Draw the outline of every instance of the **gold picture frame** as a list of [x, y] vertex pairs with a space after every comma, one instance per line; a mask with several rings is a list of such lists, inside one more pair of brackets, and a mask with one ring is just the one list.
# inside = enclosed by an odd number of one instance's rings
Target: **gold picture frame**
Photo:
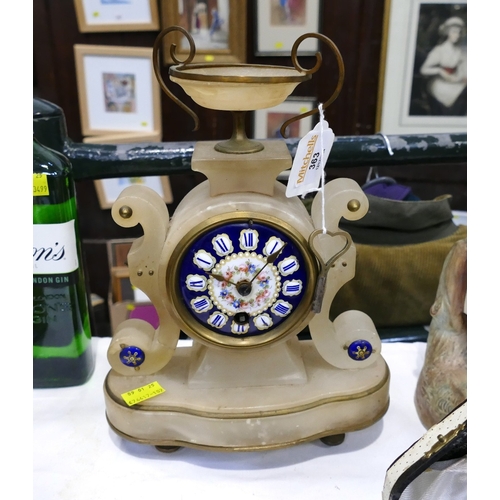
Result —
[[136, 31], [151, 31], [158, 30], [160, 26], [158, 5], [156, 0], [129, 0], [126, 2], [118, 2], [111, 0], [73, 0], [79, 29], [81, 33], [93, 32]]
[[[385, 4], [379, 85], [376, 119], [376, 130], [385, 134], [404, 135], [408, 134], [463, 133], [467, 132], [466, 91], [466, 51], [467, 39], [465, 35], [467, 23], [467, 0], [409, 0], [404, 2], [385, 0]], [[439, 49], [449, 32], [447, 24], [454, 21], [461, 25], [461, 39], [455, 42], [455, 48], [462, 47], [464, 55], [461, 67], [452, 68], [444, 62], [437, 64]], [[451, 83], [438, 74], [432, 75], [424, 69], [432, 59], [433, 73], [439, 68], [457, 76], [465, 71], [464, 89], [456, 91], [456, 82]], [[460, 60], [457, 55], [453, 55], [456, 61]]]
[[159, 84], [154, 73], [152, 59], [153, 49], [141, 47], [109, 46], [75, 44], [74, 49], [82, 136], [99, 136], [114, 133], [133, 133], [150, 134], [161, 133], [161, 94]]
[[[308, 97], [290, 96], [283, 102], [271, 108], [262, 109], [254, 111], [254, 121], [253, 138], [258, 139], [282, 138], [280, 130], [283, 123], [288, 120], [301, 114], [311, 111], [316, 106], [316, 100], [312, 97]], [[301, 138], [314, 127], [314, 121], [315, 115], [311, 115], [292, 123], [285, 132], [288, 138]]]
[[[163, 199], [168, 204], [173, 202], [173, 196], [169, 176], [148, 176], [146, 177], [133, 177], [102, 179], [94, 180], [94, 184], [101, 209], [110, 209], [122, 190], [133, 184], [141, 184], [151, 188], [157, 192]], [[154, 134], [111, 134], [103, 136], [91, 137], [84, 138], [83, 142], [89, 144], [110, 144], [141, 143], [148, 142], [152, 143], [161, 141], [161, 133]]]
[[112, 268], [121, 269], [128, 268], [127, 260], [128, 254], [132, 245], [136, 238], [122, 238], [118, 239], [111, 239], [106, 241], [107, 252], [108, 260], [108, 266], [111, 273]]
[[[247, 0], [217, 0], [211, 3], [217, 5], [217, 17], [211, 12], [206, 11], [207, 3], [194, 0], [186, 0], [182, 3], [177, 0], [161, 0], [161, 24], [163, 30], [172, 26], [181, 26], [189, 32], [195, 42], [196, 54], [192, 62], [235, 63], [246, 63], [246, 34], [247, 16], [246, 6]], [[176, 45], [176, 57], [181, 61], [189, 55], [189, 44], [185, 37], [179, 32], [175, 31], [165, 36], [163, 44], [163, 62], [167, 65], [175, 63], [170, 54], [170, 47], [172, 43]], [[216, 19], [220, 20], [217, 30]]]
[[[254, 0], [254, 13], [256, 29], [255, 36], [255, 56], [289, 56], [296, 40], [305, 33], [320, 33], [320, 23], [322, 16], [322, 0], [301, 0], [293, 3], [276, 0]], [[319, 48], [319, 41], [315, 38], [308, 38], [297, 47], [297, 56], [315, 55]]]
[[167, 176], [146, 176], [142, 177], [128, 177], [103, 179], [93, 180], [101, 209], [110, 209], [122, 191], [130, 185], [143, 185], [152, 189], [158, 193], [162, 197], [166, 204], [172, 203], [173, 197], [169, 177]]
[[161, 142], [162, 136], [161, 132], [147, 133], [134, 133], [112, 133], [103, 135], [84, 137], [82, 141], [83, 143], [92, 144], [121, 144], [132, 143], [155, 142]]

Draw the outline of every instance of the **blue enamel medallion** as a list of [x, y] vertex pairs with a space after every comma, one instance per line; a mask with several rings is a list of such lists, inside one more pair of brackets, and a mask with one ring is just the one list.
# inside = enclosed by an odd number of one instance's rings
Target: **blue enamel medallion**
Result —
[[135, 367], [140, 366], [144, 362], [145, 358], [145, 354], [143, 350], [135, 346], [128, 346], [123, 348], [120, 352], [120, 360], [125, 366]]
[[361, 361], [365, 360], [372, 354], [373, 350], [372, 345], [368, 341], [364, 340], [356, 340], [349, 345], [348, 350], [348, 354], [350, 358], [357, 361]]

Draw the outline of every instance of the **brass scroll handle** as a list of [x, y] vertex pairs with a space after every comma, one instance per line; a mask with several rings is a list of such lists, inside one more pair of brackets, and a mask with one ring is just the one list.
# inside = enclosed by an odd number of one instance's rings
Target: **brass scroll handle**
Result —
[[[321, 312], [323, 300], [326, 290], [327, 278], [329, 271], [334, 265], [337, 260], [348, 251], [352, 244], [352, 239], [349, 233], [342, 231], [333, 232], [329, 231], [324, 232], [322, 229], [317, 229], [310, 234], [308, 243], [312, 251], [318, 260], [320, 268], [313, 299], [312, 310], [318, 314]], [[339, 236], [344, 237], [346, 241], [344, 247], [325, 262], [315, 245], [314, 240], [319, 234], [326, 234], [332, 238]]]
[[[318, 71], [322, 63], [322, 56], [320, 52], [316, 52], [316, 63], [312, 69], [306, 69], [301, 66], [298, 61], [297, 52], [299, 46], [305, 38], [315, 38], [326, 43], [328, 46], [334, 53], [336, 57], [339, 70], [339, 77], [336, 88], [331, 96], [323, 105], [323, 109], [326, 109], [338, 96], [343, 86], [345, 75], [345, 69], [343, 59], [339, 50], [335, 43], [327, 37], [318, 33], [308, 33], [299, 37], [295, 42], [291, 51], [292, 62], [297, 70], [303, 73], [309, 74], [313, 74]], [[283, 123], [280, 129], [281, 135], [286, 139], [286, 128], [292, 123], [305, 117], [310, 116], [318, 112], [319, 108], [314, 108], [314, 109], [291, 118]]]
[[199, 126], [199, 119], [195, 112], [193, 111], [175, 96], [171, 92], [166, 85], [161, 75], [160, 51], [162, 42], [164, 37], [171, 32], [178, 31], [182, 33], [188, 40], [190, 48], [189, 53], [186, 59], [182, 62], [176, 55], [176, 50], [177, 46], [174, 42], [170, 46], [170, 55], [175, 64], [179, 64], [181, 67], [190, 63], [193, 59], [195, 55], [195, 46], [194, 41], [190, 34], [183, 28], [179, 26], [172, 26], [161, 31], [154, 42], [153, 49], [153, 64], [154, 72], [162, 90], [179, 106], [189, 114], [193, 119], [195, 123], [194, 131], [198, 130]]

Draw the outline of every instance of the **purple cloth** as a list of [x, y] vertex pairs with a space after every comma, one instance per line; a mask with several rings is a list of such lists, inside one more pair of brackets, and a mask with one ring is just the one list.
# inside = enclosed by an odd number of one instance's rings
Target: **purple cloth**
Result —
[[156, 329], [159, 325], [159, 317], [155, 307], [152, 305], [135, 305], [134, 309], [130, 311], [129, 318], [132, 319], [134, 318], [141, 319], [149, 323]]
[[364, 192], [371, 195], [383, 198], [395, 200], [403, 200], [411, 193], [411, 188], [409, 187], [398, 184], [378, 183], [365, 189]]

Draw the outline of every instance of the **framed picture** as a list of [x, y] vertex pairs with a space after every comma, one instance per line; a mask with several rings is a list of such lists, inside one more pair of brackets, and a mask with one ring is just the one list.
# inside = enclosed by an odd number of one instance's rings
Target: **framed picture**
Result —
[[124, 239], [111, 239], [106, 241], [108, 261], [110, 276], [110, 289], [108, 295], [108, 305], [110, 317], [111, 328], [114, 333], [123, 321], [134, 318], [141, 319], [148, 322], [156, 329], [159, 325], [159, 318], [156, 309], [151, 302], [148, 296], [141, 290], [133, 286], [130, 281], [130, 274], [127, 261], [129, 251], [135, 239], [128, 238]]
[[76, 13], [79, 30], [81, 32], [136, 31], [147, 31], [158, 30], [160, 26], [157, 0], [74, 0], [74, 4]]
[[130, 177], [103, 179], [95, 180], [94, 183], [101, 209], [110, 209], [122, 191], [128, 186], [138, 184], [146, 186], [157, 192], [164, 200], [167, 204], [172, 203], [173, 199], [170, 183], [168, 176], [146, 176], [142, 177]]
[[84, 137], [82, 141], [83, 143], [94, 144], [119, 144], [132, 143], [155, 142], [161, 142], [162, 136], [161, 132], [147, 133], [137, 133], [113, 133], [97, 136]]
[[377, 115], [377, 130], [387, 134], [401, 134], [454, 133], [466, 132], [467, 122], [467, 0], [435, 0], [431, 1], [415, 0], [404, 1], [386, 0], [386, 5]]
[[[130, 276], [128, 267], [113, 267], [110, 269], [112, 301], [117, 302], [130, 301], [136, 303], [150, 303], [150, 300], [146, 294], [141, 290], [133, 286], [130, 281]], [[130, 315], [129, 318], [138, 317], [134, 315]], [[133, 311], [133, 308], [129, 309]]]
[[74, 45], [78, 94], [83, 136], [96, 136], [118, 132], [161, 133], [161, 112], [160, 87], [154, 74], [152, 60], [152, 48], [90, 45]]
[[[246, 0], [161, 0], [161, 16], [163, 29], [173, 26], [181, 26], [191, 35], [195, 44], [196, 54], [192, 62], [239, 63], [246, 63]], [[165, 64], [170, 64], [174, 62], [170, 56], [170, 45], [176, 44], [176, 56], [179, 60], [183, 60], [189, 55], [189, 42], [179, 31], [168, 34], [164, 39], [163, 58]]]
[[[308, 33], [317, 33], [321, 30], [319, 25], [321, 5], [321, 0], [255, 0], [256, 40], [255, 55], [262, 56], [289, 56], [294, 43], [302, 35]], [[297, 55], [314, 55], [318, 50], [318, 39], [308, 38], [303, 41], [298, 48]]]
[[[254, 139], [282, 138], [280, 130], [282, 125], [288, 120], [298, 115], [312, 110], [315, 106], [315, 100], [312, 98], [298, 97], [290, 97], [282, 103], [274, 107], [254, 111]], [[313, 119], [317, 115], [312, 115], [293, 122], [287, 127], [286, 134], [288, 138], [301, 138], [314, 127]]]
[[[114, 268], [124, 270], [122, 269], [127, 268], [127, 257], [133, 242], [135, 241], [135, 238], [125, 238], [121, 239], [111, 239], [106, 242], [108, 260], [108, 264], [110, 272]], [[125, 274], [124, 272], [120, 272], [121, 276]]]
[[127, 266], [121, 266], [119, 267], [112, 267], [110, 270], [111, 282], [112, 294], [114, 302], [121, 302], [124, 300], [134, 300], [133, 291], [130, 280], [129, 270]]
[[111, 289], [113, 300], [120, 303], [123, 299], [133, 300], [133, 294], [130, 282], [130, 275], [127, 262], [128, 254], [135, 239], [129, 238], [124, 239], [113, 239], [106, 242], [107, 249], [108, 263], [111, 281]]

